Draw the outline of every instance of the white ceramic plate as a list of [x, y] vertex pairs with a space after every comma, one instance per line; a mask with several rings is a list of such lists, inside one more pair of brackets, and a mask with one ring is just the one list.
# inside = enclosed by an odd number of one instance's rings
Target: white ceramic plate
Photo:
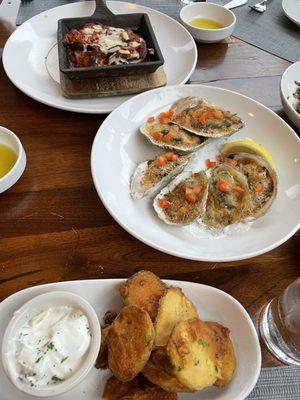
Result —
[[[57, 49], [52, 47], [56, 44], [57, 21], [62, 18], [86, 16], [92, 15], [96, 4], [92, 1], [74, 3], [53, 8], [34, 17], [22, 24], [10, 37], [5, 46], [3, 53], [3, 63], [5, 71], [12, 82], [23, 92], [36, 100], [53, 107], [76, 112], [101, 114], [110, 112], [130, 97], [128, 96], [120, 96], [95, 99], [68, 99], [62, 96], [59, 82], [59, 74]], [[184, 84], [189, 78], [195, 67], [197, 59], [197, 48], [189, 32], [180, 24], [168, 16], [152, 9], [134, 4], [122, 2], [107, 2], [113, 13], [148, 13], [165, 60], [164, 68], [167, 75], [168, 85]], [[45, 64], [45, 58], [49, 52], [47, 67], [52, 77], [50, 77]]]
[[[285, 111], [288, 117], [293, 124], [300, 130], [300, 114], [295, 110], [295, 106], [297, 101], [293, 95], [297, 88], [295, 81], [300, 81], [300, 61], [293, 64], [287, 68], [282, 77], [281, 82], [280, 89], [282, 104]], [[299, 0], [299, 4], [300, 4], [300, 0]]]
[[[211, 388], [192, 394], [183, 394], [179, 396], [179, 400], [198, 400], [202, 399], [217, 400], [244, 400], [256, 384], [261, 369], [261, 355], [259, 343], [255, 328], [248, 314], [238, 301], [221, 290], [208, 286], [189, 282], [173, 281], [167, 281], [166, 283], [181, 287], [197, 308], [202, 319], [215, 321], [225, 325], [230, 329], [237, 360], [237, 368], [232, 381], [225, 389]], [[5, 329], [14, 311], [35, 296], [51, 291], [70, 291], [83, 297], [94, 307], [100, 319], [107, 310], [118, 311], [123, 305], [116, 289], [123, 280], [108, 279], [110, 280], [94, 280], [63, 282], [38, 286], [21, 291], [9, 297], [0, 304], [0, 337], [2, 337]], [[71, 391], [63, 395], [57, 396], [57, 400], [98, 400], [104, 387], [106, 378], [110, 374], [106, 371], [99, 371], [94, 368], [89, 374], [84, 381]], [[1, 400], [28, 400], [33, 398], [18, 391], [10, 382], [6, 376], [1, 364], [0, 374]]]
[[282, 7], [284, 12], [287, 17], [297, 25], [300, 26], [300, 1], [298, 0], [283, 0], [282, 3]]
[[[280, 245], [296, 232], [300, 224], [300, 176], [299, 172], [300, 154], [300, 141], [294, 131], [279, 117], [275, 113], [248, 97], [223, 89], [198, 85], [186, 85], [176, 87], [164, 88], [141, 94], [123, 104], [106, 118], [96, 135], [92, 150], [91, 165], [94, 183], [103, 203], [118, 223], [134, 236], [153, 247], [167, 253], [189, 259], [220, 262], [246, 259], [266, 252]], [[158, 219], [154, 212], [149, 199], [135, 201], [131, 199], [129, 188], [130, 178], [138, 162], [153, 158], [158, 153], [157, 149], [146, 141], [139, 133], [138, 128], [148, 117], [171, 105], [177, 99], [188, 95], [204, 97], [216, 104], [238, 113], [247, 124], [239, 133], [232, 136], [230, 140], [245, 137], [250, 137], [267, 148], [273, 156], [279, 179], [279, 192], [276, 200], [267, 214], [254, 222], [250, 228], [243, 226], [236, 230], [232, 230], [230, 235], [216, 238], [199, 231], [197, 223], [183, 227], [169, 226]], [[199, 150], [191, 166], [185, 169], [199, 170], [205, 168], [205, 159], [215, 157], [217, 152], [216, 144], [212, 144]]]

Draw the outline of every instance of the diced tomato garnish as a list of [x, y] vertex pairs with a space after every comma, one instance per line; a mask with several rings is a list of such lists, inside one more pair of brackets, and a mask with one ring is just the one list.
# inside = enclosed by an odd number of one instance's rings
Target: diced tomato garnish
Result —
[[158, 119], [159, 123], [164, 124], [166, 124], [170, 122], [170, 118], [168, 116], [165, 112], [163, 112], [159, 114]]
[[205, 111], [199, 118], [199, 123], [203, 125], [204, 125], [209, 118], [210, 120], [212, 116], [210, 111]]
[[163, 209], [165, 209], [169, 207], [170, 206], [170, 202], [168, 200], [164, 199], [159, 199], [158, 202], [159, 207]]
[[226, 192], [224, 193], [230, 192], [230, 189], [228, 184], [225, 180], [221, 179], [220, 180], [218, 184], [218, 189], [222, 192]]
[[197, 202], [198, 197], [197, 196], [193, 191], [192, 193], [188, 194], [186, 192], [185, 196], [186, 200], [191, 203], [193, 203], [193, 204]]
[[223, 112], [220, 110], [215, 110], [214, 113], [215, 120], [216, 119], [220, 120], [223, 119], [224, 115], [223, 117]]
[[263, 184], [260, 183], [256, 185], [255, 190], [256, 193], [260, 193], [263, 192], [264, 188]]
[[152, 135], [152, 136], [154, 139], [154, 140], [158, 141], [162, 139], [163, 135], [159, 132], [154, 132]]
[[174, 137], [174, 134], [171, 130], [170, 132], [165, 135], [164, 135], [162, 139], [164, 143], [167, 143], [171, 141]]
[[233, 186], [233, 190], [236, 192], [241, 194], [245, 192], [245, 190], [239, 186], [235, 186], [234, 188]]
[[185, 206], [180, 207], [179, 210], [179, 211], [183, 213], [187, 213], [189, 211], [189, 207], [185, 205]]
[[152, 123], [156, 120], [155, 119], [152, 115], [151, 117], [149, 117], [147, 121], [149, 122], [147, 123]]
[[198, 184], [197, 184], [193, 186], [193, 192], [197, 195], [199, 195], [201, 193], [203, 188], [202, 189], [202, 185]]
[[185, 191], [186, 196], [187, 195], [195, 193], [193, 192], [195, 191], [191, 188], [186, 188]]
[[166, 114], [168, 118], [169, 117], [171, 120], [173, 118], [175, 114], [173, 109], [171, 107], [167, 112]]
[[157, 166], [162, 166], [166, 165], [167, 161], [167, 159], [163, 156], [159, 156], [156, 158], [156, 162]]
[[176, 153], [171, 152], [167, 152], [169, 153], [165, 153], [167, 154], [165, 155], [168, 161], [172, 161], [173, 159], [173, 155]]
[[237, 161], [233, 159], [229, 158], [225, 158], [224, 160], [225, 162], [235, 166], [237, 165]]
[[207, 158], [206, 163], [207, 168], [215, 167], [216, 166], [216, 162], [214, 161], [210, 161], [212, 160], [208, 159]]

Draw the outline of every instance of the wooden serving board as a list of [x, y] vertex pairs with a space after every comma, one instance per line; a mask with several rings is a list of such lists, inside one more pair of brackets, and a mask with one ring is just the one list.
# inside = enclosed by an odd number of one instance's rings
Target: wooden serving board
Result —
[[167, 77], [163, 67], [159, 67], [154, 73], [137, 75], [122, 77], [107, 77], [87, 79], [77, 80], [71, 80], [64, 74], [60, 72], [60, 79], [62, 92], [65, 97], [70, 98], [78, 99], [98, 97], [118, 96], [122, 95], [135, 94], [151, 89], [158, 88], [166, 85], [167, 81]]

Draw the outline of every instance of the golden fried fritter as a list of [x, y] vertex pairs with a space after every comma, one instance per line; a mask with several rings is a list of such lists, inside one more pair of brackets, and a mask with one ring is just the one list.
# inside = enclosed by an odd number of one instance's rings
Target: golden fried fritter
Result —
[[114, 377], [109, 378], [107, 381], [102, 398], [102, 400], [177, 400], [177, 395], [174, 393], [168, 393], [164, 391], [160, 388], [149, 383], [143, 376], [139, 375], [134, 380], [125, 383], [118, 380]]
[[108, 364], [114, 375], [121, 381], [126, 382], [132, 380], [145, 366], [150, 356], [154, 341], [155, 334], [153, 324], [148, 313], [140, 308], [132, 305], [124, 307], [111, 325], [108, 335]]
[[180, 288], [174, 287], [170, 287], [166, 292], [159, 302], [159, 306], [157, 316], [154, 324], [156, 337], [155, 338], [155, 346], [165, 346], [172, 331], [175, 325], [180, 321], [198, 317], [198, 314], [196, 309], [192, 302], [185, 296]]
[[153, 351], [150, 358], [142, 372], [143, 375], [152, 383], [160, 387], [166, 391], [175, 393], [180, 392], [190, 392], [190, 390], [182, 385], [172, 373], [173, 368], [167, 355], [165, 348], [160, 348]]
[[206, 323], [214, 333], [217, 344], [218, 352], [217, 351], [218, 358], [221, 362], [221, 377], [216, 381], [214, 385], [219, 387], [223, 387], [229, 383], [232, 379], [234, 371], [236, 367], [236, 360], [233, 345], [229, 336], [230, 330], [218, 323], [212, 322], [208, 322]]
[[96, 362], [95, 367], [98, 369], [107, 369], [108, 367], [108, 345], [107, 347], [108, 341], [108, 335], [110, 327], [110, 325], [108, 325], [103, 328], [101, 328], [101, 343], [99, 353]]
[[140, 271], [135, 274], [124, 283], [120, 286], [119, 290], [120, 294], [124, 301], [124, 305], [135, 305], [143, 309], [148, 312], [153, 322], [156, 317], [158, 308], [158, 304], [160, 299], [165, 292], [166, 288], [163, 282], [156, 275], [149, 271]]
[[171, 362], [174, 366], [174, 374], [180, 383], [193, 390], [200, 390], [215, 383], [218, 378], [221, 378], [220, 371], [220, 363], [217, 357], [217, 346], [213, 331], [204, 322], [197, 318], [179, 322], [173, 330], [167, 344], [167, 353]]

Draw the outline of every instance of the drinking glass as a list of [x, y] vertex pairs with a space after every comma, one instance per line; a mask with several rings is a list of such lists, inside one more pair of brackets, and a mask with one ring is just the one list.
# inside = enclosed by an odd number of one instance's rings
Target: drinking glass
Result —
[[300, 278], [299, 278], [285, 289], [283, 293], [279, 297], [272, 300], [264, 307], [260, 316], [259, 327], [261, 335], [268, 349], [280, 360], [288, 364], [292, 364], [300, 366]]

